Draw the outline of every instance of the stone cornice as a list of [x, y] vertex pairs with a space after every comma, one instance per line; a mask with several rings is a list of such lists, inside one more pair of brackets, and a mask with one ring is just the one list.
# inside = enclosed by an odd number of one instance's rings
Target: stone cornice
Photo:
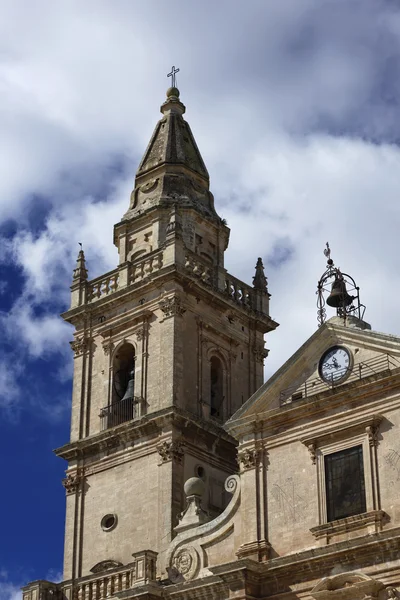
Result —
[[201, 431], [203, 436], [206, 431], [213, 439], [217, 438], [219, 444], [236, 444], [236, 441], [219, 426], [213, 423], [199, 418], [194, 415], [176, 407], [171, 407], [144, 416], [138, 420], [130, 421], [82, 439], [71, 442], [55, 450], [56, 455], [69, 461], [74, 459], [92, 456], [107, 450], [117, 449], [120, 442], [128, 443], [144, 437], [157, 438], [170, 426], [186, 431], [189, 427]]
[[235, 573], [250, 571], [254, 579], [262, 582], [262, 596], [278, 593], [277, 585], [281, 590], [286, 586], [315, 580], [329, 575], [338, 563], [345, 569], [347, 564], [353, 571], [353, 565], [357, 564], [359, 568], [376, 565], [376, 555], [385, 556], [385, 571], [387, 571], [390, 561], [397, 561], [400, 542], [400, 527], [398, 527], [374, 534], [370, 534], [331, 544], [272, 559], [265, 563], [258, 563], [249, 559], [244, 559], [222, 565], [208, 567], [212, 574], [219, 576], [225, 583], [232, 579]]
[[[376, 555], [385, 556], [385, 563], [398, 559], [398, 551], [400, 543], [400, 526], [374, 534], [370, 534], [312, 549], [306, 550], [270, 560], [264, 566], [263, 583], [267, 585], [280, 578], [281, 583], [320, 578], [331, 571], [338, 563], [342, 566], [357, 564], [362, 568], [370, 564], [376, 565]], [[215, 568], [210, 568], [211, 572], [215, 572]]]
[[[226, 423], [224, 427], [229, 433], [238, 439], [245, 434], [263, 431], [263, 436], [271, 436], [281, 428], [285, 428], [285, 434], [290, 435], [289, 430], [306, 419], [311, 424], [312, 419], [319, 419], [335, 414], [335, 418], [343, 418], [343, 414], [335, 413], [335, 410], [344, 405], [352, 405], [346, 411], [353, 415], [355, 410], [360, 408], [370, 410], [367, 406], [366, 402], [379, 404], [379, 412], [383, 412], [388, 395], [395, 390], [400, 390], [400, 369], [381, 375], [377, 374], [354, 381], [305, 399], [260, 413], [250, 415], [239, 420]], [[390, 408], [400, 404], [400, 395], [396, 404], [394, 404], [392, 398], [390, 402]]]
[[[99, 311], [99, 315], [107, 307], [112, 304], [117, 305], [126, 301], [126, 297], [131, 295], [136, 291], [140, 296], [144, 294], [146, 289], [160, 286], [173, 276], [185, 288], [191, 293], [196, 294], [200, 292], [207, 302], [220, 307], [223, 311], [229, 310], [235, 312], [238, 316], [244, 314], [258, 324], [258, 327], [266, 331], [277, 328], [278, 324], [268, 316], [254, 310], [240, 306], [223, 293], [223, 291], [206, 285], [200, 280], [190, 276], [184, 268], [174, 264], [165, 266], [147, 278], [136, 283], [130, 284], [92, 302], [80, 305], [61, 314], [63, 319], [73, 324], [79, 321], [85, 315], [91, 314], [95, 317]], [[149, 301], [158, 303], [159, 298]], [[141, 314], [134, 318], [140, 318]], [[107, 329], [108, 324], [103, 327]]]

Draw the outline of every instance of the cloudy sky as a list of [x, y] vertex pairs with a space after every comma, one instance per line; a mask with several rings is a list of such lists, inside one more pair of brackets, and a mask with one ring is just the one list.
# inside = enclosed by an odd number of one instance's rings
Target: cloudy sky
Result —
[[178, 83], [191, 126], [210, 174], [217, 209], [232, 229], [225, 264], [232, 274], [250, 283], [258, 255], [264, 258], [271, 295], [271, 314], [281, 325], [268, 339], [267, 377], [316, 330], [315, 284], [325, 268], [324, 245], [329, 239], [335, 263], [357, 279], [367, 311], [365, 317], [375, 329], [400, 335], [398, 308], [400, 277], [396, 245], [399, 238], [400, 150], [399, 84], [400, 10], [397, 2], [378, 0], [215, 0], [162, 2], [154, 0], [2, 0], [0, 27], [0, 413], [2, 488], [0, 504], [3, 521], [0, 548], [0, 600], [17, 599], [19, 585], [38, 578], [58, 578], [62, 567], [64, 492], [60, 482], [65, 465], [50, 452], [67, 441], [71, 382], [70, 328], [57, 315], [68, 307], [70, 282], [79, 242], [84, 243], [91, 278], [117, 266], [117, 255], [112, 243], [112, 224], [118, 221], [127, 208], [137, 166], [156, 122], [168, 83], [166, 76], [173, 64], [180, 68]]

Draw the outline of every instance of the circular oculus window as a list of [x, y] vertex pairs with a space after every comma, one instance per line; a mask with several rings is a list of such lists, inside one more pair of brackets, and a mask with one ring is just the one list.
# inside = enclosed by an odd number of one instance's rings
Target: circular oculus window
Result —
[[110, 531], [116, 527], [117, 523], [117, 515], [115, 514], [106, 514], [101, 520], [101, 528], [105, 531]]

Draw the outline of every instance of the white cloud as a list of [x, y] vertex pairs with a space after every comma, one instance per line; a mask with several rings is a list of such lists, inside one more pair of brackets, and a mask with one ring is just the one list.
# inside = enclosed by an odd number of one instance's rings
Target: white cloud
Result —
[[19, 587], [7, 581], [0, 581], [0, 600], [22, 600], [22, 593]]
[[[2, 137], [0, 141], [0, 223], [12, 218], [18, 223], [17, 233], [1, 247], [0, 263], [12, 258], [24, 277], [23, 288], [2, 325], [7, 333], [33, 358], [60, 352], [67, 358], [70, 329], [57, 317], [58, 306], [68, 305], [70, 279], [79, 241], [84, 243], [91, 278], [117, 265], [117, 255], [112, 243], [112, 226], [127, 209], [135, 167], [148, 142], [167, 83], [164, 74], [179, 59], [179, 83], [188, 118], [209, 170], [218, 212], [227, 219], [232, 231], [226, 262], [231, 272], [250, 283], [257, 256], [283, 256], [290, 247], [290, 259], [278, 266], [265, 260], [272, 296], [270, 309], [282, 326], [268, 338], [270, 372], [316, 329], [314, 287], [325, 266], [321, 250], [329, 239], [336, 263], [356, 277], [369, 310], [366, 315], [375, 327], [398, 333], [395, 304], [398, 288], [396, 254], [393, 248], [398, 226], [399, 152], [396, 146], [370, 144], [367, 135], [395, 136], [400, 121], [384, 110], [378, 82], [391, 57], [399, 55], [398, 18], [396, 7], [370, 0], [359, 3], [301, 0], [265, 4], [264, 0], [254, 0], [250, 9], [238, 0], [204, 3], [194, 11], [190, 4], [176, 0], [166, 6], [149, 2], [142, 6], [123, 0], [116, 4], [104, 0], [60, 1], [55, 7], [41, 0], [32, 5], [12, 0], [4, 3], [1, 33], [0, 76]], [[37, 196], [45, 196], [50, 209], [44, 225], [34, 228]], [[116, 170], [112, 164], [120, 158], [132, 168]]]

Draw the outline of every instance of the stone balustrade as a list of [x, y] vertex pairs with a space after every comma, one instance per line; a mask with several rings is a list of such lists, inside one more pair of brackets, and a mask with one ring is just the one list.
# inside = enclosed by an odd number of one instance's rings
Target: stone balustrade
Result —
[[235, 302], [239, 304], [243, 305], [249, 308], [254, 308], [254, 304], [253, 300], [254, 292], [252, 288], [241, 281], [230, 275], [226, 275], [225, 280], [225, 294]]
[[157, 252], [156, 254], [148, 256], [142, 260], [130, 265], [129, 284], [135, 283], [143, 279], [162, 268], [163, 264], [163, 252]]
[[198, 256], [192, 253], [187, 253], [185, 257], [185, 268], [191, 274], [200, 279], [205, 283], [211, 285], [212, 283], [213, 267], [200, 260]]
[[88, 302], [91, 302], [115, 292], [118, 288], [119, 275], [118, 268], [113, 271], [108, 273], [104, 276], [93, 280], [89, 282], [88, 293]]
[[133, 587], [156, 581], [156, 569], [157, 553], [149, 550], [133, 553], [134, 562], [109, 569], [106, 560], [92, 569], [102, 569], [100, 572], [74, 580], [65, 581], [58, 584], [43, 580], [33, 582], [23, 588], [23, 600], [104, 600]]

